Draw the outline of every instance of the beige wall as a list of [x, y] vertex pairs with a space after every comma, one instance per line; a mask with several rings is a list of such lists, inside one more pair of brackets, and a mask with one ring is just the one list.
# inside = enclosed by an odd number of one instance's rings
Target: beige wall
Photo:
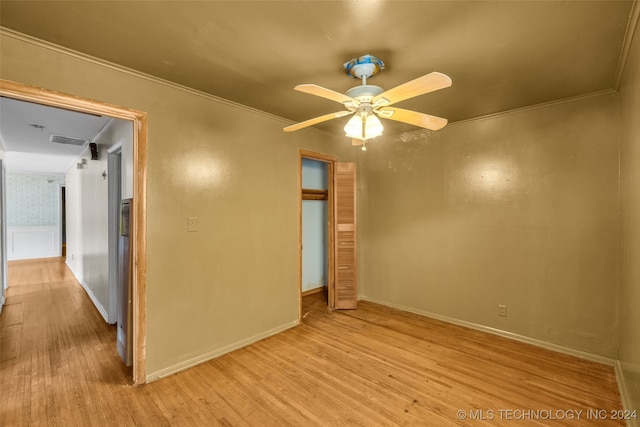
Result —
[[[19, 39], [5, 34], [0, 40], [1, 78], [128, 107], [148, 112], [147, 327], [147, 375], [150, 379], [295, 324], [298, 316], [297, 191], [298, 150], [302, 148], [339, 156], [346, 160], [353, 148], [343, 140], [307, 130], [287, 135], [281, 129], [288, 123], [276, 118], [124, 72]], [[186, 232], [188, 216], [199, 217], [199, 232]]]
[[[398, 140], [375, 141], [359, 163], [362, 186], [361, 237], [361, 296], [418, 312], [433, 314], [496, 329], [610, 358], [617, 355], [618, 181], [618, 107], [613, 93], [448, 126], [437, 133], [415, 133]], [[507, 305], [507, 317], [498, 317], [498, 304]]]
[[[640, 410], [640, 31], [636, 31], [620, 89], [621, 129], [621, 235], [620, 308], [620, 330], [619, 357], [629, 400], [628, 407]], [[636, 425], [640, 425], [640, 421], [636, 421]]]

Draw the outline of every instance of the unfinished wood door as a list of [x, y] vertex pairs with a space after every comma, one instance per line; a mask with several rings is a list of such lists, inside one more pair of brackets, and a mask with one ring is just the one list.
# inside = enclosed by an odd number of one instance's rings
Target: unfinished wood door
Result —
[[336, 162], [334, 172], [334, 182], [335, 236], [334, 240], [335, 248], [334, 278], [333, 309], [355, 309], [357, 304], [356, 267], [356, 164], [348, 162]]

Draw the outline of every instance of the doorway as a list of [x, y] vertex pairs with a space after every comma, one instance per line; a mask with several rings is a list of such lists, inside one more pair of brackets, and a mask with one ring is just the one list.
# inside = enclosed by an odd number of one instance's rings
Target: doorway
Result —
[[333, 190], [333, 171], [336, 158], [312, 152], [301, 150], [299, 160], [299, 202], [300, 270], [299, 278], [300, 300], [300, 317], [302, 313], [301, 305], [303, 296], [322, 292], [325, 303], [332, 309], [334, 276], [333, 265], [333, 242], [334, 228], [333, 213], [334, 209]]
[[302, 296], [317, 293], [323, 293], [326, 301], [328, 297], [329, 270], [328, 265], [329, 254], [328, 249], [329, 202], [328, 191], [328, 175], [329, 163], [303, 157], [302, 162], [302, 290]]
[[[146, 113], [138, 111], [38, 88], [28, 86], [5, 80], [0, 80], [0, 96], [19, 100], [91, 114], [113, 117], [131, 122], [133, 130], [133, 191], [134, 191], [131, 235], [134, 270], [132, 276], [133, 300], [133, 378], [134, 384], [143, 384], [145, 380], [146, 296], [146, 174], [146, 138], [147, 120]], [[2, 262], [6, 263], [6, 252], [2, 251]], [[3, 222], [2, 227], [4, 232], [5, 226]]]
[[[326, 293], [326, 304], [331, 309], [355, 309], [357, 305], [356, 216], [356, 164], [351, 162], [340, 162], [334, 157], [300, 149], [298, 171], [298, 197], [299, 289], [299, 322], [302, 322], [302, 298], [304, 294], [318, 288]], [[307, 164], [310, 176], [306, 179], [303, 167]], [[312, 204], [319, 201], [326, 201], [326, 206]], [[318, 278], [324, 276], [322, 284], [314, 283]], [[315, 270], [316, 280], [305, 283], [308, 277], [313, 279]], [[304, 264], [308, 257], [310, 264]], [[309, 209], [304, 209], [306, 201]], [[310, 290], [304, 290], [308, 285]], [[305, 242], [307, 235], [309, 239]]]

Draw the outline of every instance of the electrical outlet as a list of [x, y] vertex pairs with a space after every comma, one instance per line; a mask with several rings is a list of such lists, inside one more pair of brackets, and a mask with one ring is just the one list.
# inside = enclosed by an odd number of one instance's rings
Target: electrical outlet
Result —
[[498, 316], [503, 317], [507, 317], [507, 306], [505, 305], [498, 305]]
[[191, 232], [197, 232], [198, 230], [198, 218], [196, 217], [188, 217], [188, 231]]

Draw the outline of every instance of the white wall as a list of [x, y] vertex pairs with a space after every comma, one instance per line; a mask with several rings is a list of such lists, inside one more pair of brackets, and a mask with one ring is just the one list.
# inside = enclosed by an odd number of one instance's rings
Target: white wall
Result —
[[108, 183], [107, 150], [118, 143], [122, 148], [122, 194], [133, 195], [133, 159], [132, 146], [133, 131], [131, 122], [114, 119], [109, 126], [96, 141], [99, 149], [99, 160], [92, 160], [89, 148], [80, 157], [87, 160], [81, 169], [75, 167], [66, 172], [67, 186], [66, 192], [67, 202], [67, 264], [78, 280], [83, 286], [106, 321], [112, 324], [115, 320], [109, 315], [116, 312], [111, 308], [109, 273]]
[[[328, 270], [327, 249], [328, 241], [327, 237], [328, 229], [327, 225], [328, 219], [327, 200], [303, 200], [302, 205], [302, 292], [328, 285]], [[309, 159], [302, 159], [302, 187], [308, 189], [327, 189], [327, 166], [325, 162]]]
[[54, 226], [49, 226], [7, 227], [7, 261], [30, 259], [58, 257], [61, 255], [60, 228], [58, 224]]
[[66, 263], [81, 284], [83, 281], [82, 244], [82, 206], [81, 187], [83, 183], [80, 174], [81, 170], [73, 168], [66, 173], [66, 240], [67, 244], [66, 257]]
[[110, 146], [121, 145], [122, 149], [122, 199], [133, 198], [133, 126], [132, 122], [121, 120], [114, 120], [108, 129], [108, 132], [104, 135], [105, 139], [99, 143], [108, 149]]
[[327, 256], [327, 201], [323, 200], [303, 200], [302, 205], [302, 242], [303, 246], [302, 257], [302, 292], [328, 285]]
[[7, 256], [8, 260], [14, 260], [53, 257], [61, 256], [61, 248], [60, 199], [61, 187], [64, 183], [64, 176], [53, 174], [9, 172], [6, 177], [7, 200], [6, 207]]

